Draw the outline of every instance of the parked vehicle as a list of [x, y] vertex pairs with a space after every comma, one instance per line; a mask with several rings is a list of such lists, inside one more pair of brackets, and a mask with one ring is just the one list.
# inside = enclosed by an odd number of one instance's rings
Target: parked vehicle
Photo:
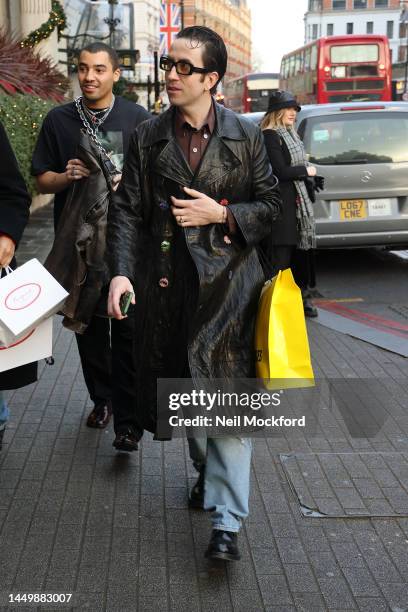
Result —
[[[408, 248], [408, 102], [386, 102], [382, 103], [309, 105], [302, 108], [297, 117], [297, 129], [304, 143], [308, 159], [317, 169], [317, 173], [325, 177], [325, 189], [318, 194], [314, 206], [316, 222], [318, 248], [331, 248], [379, 246], [397, 248]], [[253, 113], [247, 115], [257, 123], [263, 118], [263, 113]]]
[[279, 88], [295, 93], [300, 104], [349, 102], [350, 101], [390, 101], [392, 97], [392, 70], [388, 38], [380, 35], [346, 35], [340, 36], [323, 37], [282, 57]]

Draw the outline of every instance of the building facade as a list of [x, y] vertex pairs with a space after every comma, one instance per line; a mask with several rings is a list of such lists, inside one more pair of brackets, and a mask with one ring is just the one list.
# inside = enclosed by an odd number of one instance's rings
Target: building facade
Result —
[[228, 80], [251, 72], [251, 15], [245, 0], [184, 0], [184, 26], [204, 25], [216, 31], [225, 41], [228, 51], [228, 65], [225, 79]]
[[[0, 0], [0, 27], [14, 34], [19, 38], [23, 38], [38, 28], [49, 19], [51, 8], [51, 0]], [[42, 56], [48, 56], [58, 65], [60, 57], [58, 50], [58, 43], [57, 32], [55, 29], [49, 37], [38, 44], [34, 49]], [[59, 66], [60, 71], [64, 70]]]

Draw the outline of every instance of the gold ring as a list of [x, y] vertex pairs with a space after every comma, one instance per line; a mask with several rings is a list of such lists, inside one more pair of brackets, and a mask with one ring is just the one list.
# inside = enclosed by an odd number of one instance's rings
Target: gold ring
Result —
[[180, 217], [180, 223], [183, 224], [184, 222], [184, 221], [183, 217]]

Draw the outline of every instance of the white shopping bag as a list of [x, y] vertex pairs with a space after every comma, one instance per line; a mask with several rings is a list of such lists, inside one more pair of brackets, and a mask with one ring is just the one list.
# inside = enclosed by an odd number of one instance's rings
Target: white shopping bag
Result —
[[29, 332], [23, 337], [16, 341], [8, 347], [0, 347], [0, 372], [24, 365], [42, 359], [46, 358], [52, 355], [52, 316], [44, 321], [37, 327]]
[[19, 340], [26, 334], [60, 309], [68, 294], [65, 290], [54, 278], [37, 259], [32, 259], [0, 279], [0, 328], [3, 328], [3, 333], [0, 333], [0, 339], [3, 345], [9, 345], [14, 339]]

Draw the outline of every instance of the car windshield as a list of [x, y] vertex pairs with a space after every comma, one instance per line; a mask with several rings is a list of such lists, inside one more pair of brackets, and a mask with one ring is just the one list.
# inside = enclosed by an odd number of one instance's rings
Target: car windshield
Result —
[[380, 163], [395, 163], [408, 161], [408, 113], [402, 112], [352, 112], [348, 111], [338, 115], [330, 115], [308, 118], [300, 129], [300, 133], [304, 132], [304, 144], [309, 161], [321, 165]]

